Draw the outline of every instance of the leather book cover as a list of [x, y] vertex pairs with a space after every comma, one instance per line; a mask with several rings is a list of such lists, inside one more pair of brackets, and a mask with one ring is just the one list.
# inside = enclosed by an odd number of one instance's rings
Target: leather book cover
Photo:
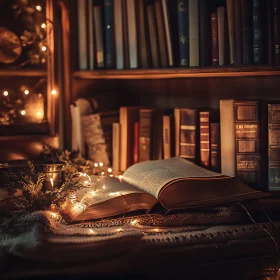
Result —
[[268, 191], [280, 191], [280, 103], [276, 104], [268, 104], [268, 179], [269, 177], [268, 184]]
[[261, 134], [260, 111], [260, 101], [235, 101], [234, 106], [235, 115], [236, 149], [236, 165], [237, 177], [242, 181], [246, 183], [252, 187], [256, 189], [260, 189], [260, 179], [261, 155], [260, 146]]
[[242, 46], [243, 60], [243, 64], [252, 64], [253, 62], [253, 39], [252, 18], [252, 2], [249, 0], [241, 0], [242, 23]]
[[115, 34], [114, 32], [115, 54], [115, 61], [116, 69], [123, 69], [124, 67], [124, 36], [123, 23], [124, 13], [122, 5], [122, 0], [114, 0], [114, 28]]
[[159, 109], [153, 109], [152, 116], [152, 134], [151, 138], [152, 144], [152, 152], [151, 150], [152, 156], [150, 157], [154, 160], [158, 160], [163, 159], [163, 133], [162, 135], [163, 127], [163, 111]]
[[104, 17], [105, 29], [104, 27], [105, 33], [105, 60], [106, 68], [113, 68], [114, 66], [114, 60], [113, 62], [114, 56], [114, 47], [115, 49], [114, 42], [114, 29], [113, 31], [114, 25], [114, 17], [113, 4], [113, 0], [105, 0], [104, 3]]
[[211, 16], [211, 33], [212, 51], [212, 65], [215, 66], [219, 65], [219, 54], [218, 37], [218, 26], [217, 13], [212, 13]]
[[133, 164], [135, 164], [139, 162], [139, 123], [138, 121], [134, 123], [134, 135], [133, 152]]
[[199, 66], [199, 1], [197, 0], [189, 0], [189, 61], [190, 59], [189, 64], [191, 66]]
[[139, 112], [139, 162], [146, 161], [151, 159], [151, 152], [152, 148], [151, 145], [152, 125], [152, 109], [140, 109]]
[[140, 67], [145, 69], [149, 67], [148, 52], [148, 36], [147, 27], [148, 29], [147, 20], [147, 15], [145, 12], [146, 7], [145, 6], [145, 1], [143, 0], [137, 0], [137, 17], [138, 41], [140, 65]]
[[210, 149], [211, 155], [210, 153], [211, 170], [215, 172], [221, 172], [221, 164], [220, 137], [220, 124], [218, 123], [211, 123], [210, 126]]
[[123, 20], [123, 36], [124, 44], [123, 42], [124, 48], [124, 68], [128, 69], [129, 68], [129, 50], [128, 33], [128, 22], [127, 5], [126, 0], [122, 0], [122, 4]]
[[276, 64], [280, 64], [280, 4], [279, 0], [273, 0], [273, 17], [274, 25], [273, 23], [274, 29], [274, 63]]
[[207, 66], [211, 65], [211, 27], [210, 6], [210, 1], [208, 0], [199, 0], [199, 48], [200, 66]]
[[158, 36], [159, 54], [160, 60], [160, 64], [162, 68], [167, 68], [168, 66], [167, 47], [166, 42], [166, 38], [164, 28], [163, 16], [162, 9], [161, 0], [155, 0], [155, 9], [156, 23]]
[[228, 27], [229, 33], [228, 31], [229, 37], [229, 42], [230, 60], [230, 64], [236, 64], [237, 59], [236, 58], [236, 44], [235, 39], [236, 41], [235, 30], [235, 26], [234, 7], [233, 0], [227, 0], [226, 3], [227, 14], [228, 22]]
[[198, 131], [199, 125], [198, 114], [198, 110], [194, 109], [187, 109], [183, 108], [180, 112], [180, 157], [186, 158], [187, 159], [193, 162], [199, 163], [199, 129]]
[[253, 53], [254, 63], [257, 64], [261, 64], [265, 63], [265, 30], [264, 11], [265, 9], [263, 0], [253, 0]]
[[94, 36], [95, 48], [95, 55], [96, 67], [99, 68], [104, 68], [105, 64], [104, 51], [104, 39], [102, 25], [103, 27], [102, 8], [101, 6], [94, 6], [94, 31], [95, 38]]
[[274, 62], [274, 34], [273, 36], [274, 30], [274, 25], [273, 6], [273, 1], [275, 0], [266, 0], [266, 11], [267, 29], [267, 52], [268, 56], [267, 60], [268, 64], [273, 64]]
[[235, 26], [235, 34], [236, 40], [235, 38], [236, 50], [236, 64], [241, 65], [243, 60], [242, 57], [242, 25], [241, 6], [241, 0], [235, 0], [234, 3], [234, 8]]
[[88, 44], [88, 66], [89, 70], [94, 70], [95, 58], [94, 59], [95, 53], [95, 49], [94, 36], [94, 32], [93, 25], [94, 27], [93, 12], [93, 1], [91, 0], [87, 0], [87, 10], [88, 26], [87, 30]]
[[179, 51], [179, 66], [184, 67], [190, 66], [189, 65], [189, 17], [188, 0], [177, 0], [178, 23], [178, 31], [179, 39], [178, 37]]

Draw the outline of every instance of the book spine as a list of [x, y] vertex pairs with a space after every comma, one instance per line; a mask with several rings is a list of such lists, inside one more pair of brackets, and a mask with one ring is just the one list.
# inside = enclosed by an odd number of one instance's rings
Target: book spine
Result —
[[168, 57], [168, 63], [171, 67], [175, 65], [173, 50], [172, 40], [171, 33], [170, 17], [168, 9], [167, 0], [161, 0], [163, 15], [165, 31], [166, 40]]
[[218, 43], [219, 61], [219, 65], [221, 66], [225, 65], [225, 8], [223, 7], [218, 7], [217, 11], [218, 23]]
[[200, 165], [205, 168], [209, 169], [210, 167], [210, 123], [209, 121], [210, 117], [210, 113], [208, 112], [199, 112], [199, 116], [200, 134]]
[[154, 4], [151, 4], [147, 6], [148, 21], [150, 45], [151, 56], [152, 60], [152, 64], [153, 68], [159, 68], [159, 56], [158, 49], [159, 51], [158, 44], [156, 28], [155, 17], [155, 13]]
[[123, 69], [124, 67], [124, 51], [123, 24], [123, 15], [122, 4], [122, 0], [114, 0], [114, 29], [115, 41], [116, 61], [116, 69]]
[[126, 0], [127, 8], [127, 16], [128, 26], [127, 24], [128, 30], [128, 35], [129, 53], [129, 64], [130, 68], [138, 68], [137, 43], [136, 24], [136, 11], [135, 0], [128, 0], [127, 2]]
[[241, 0], [242, 23], [242, 40], [243, 46], [242, 44], [243, 56], [243, 64], [252, 64], [253, 62], [253, 39], [252, 18], [252, 4], [251, 0]]
[[234, 19], [235, 25], [235, 34], [236, 52], [236, 63], [239, 65], [241, 65], [243, 60], [242, 57], [243, 57], [242, 48], [242, 25], [241, 6], [241, 0], [235, 0], [234, 3], [234, 13], [235, 21]]
[[135, 122], [134, 125], [134, 138], [133, 159], [133, 163], [135, 164], [139, 162], [139, 122]]
[[106, 0], [104, 1], [105, 11], [105, 15], [104, 19], [105, 27], [105, 56], [106, 68], [113, 68], [113, 63], [114, 41], [113, 34], [114, 20], [113, 15], [114, 17], [113, 6], [113, 0]]
[[200, 66], [209, 66], [211, 63], [211, 31], [210, 10], [210, 1], [208, 0], [199, 0], [199, 48]]
[[130, 49], [129, 51], [128, 33], [128, 21], [127, 6], [126, 1], [128, 0], [122, 0], [122, 4], [123, 20], [123, 38], [124, 44], [123, 42], [124, 48], [124, 68], [126, 69], [130, 68], [129, 61], [129, 55]]
[[194, 162], [198, 162], [198, 158], [199, 144], [198, 140], [199, 136], [198, 129], [198, 114], [197, 110], [193, 109], [181, 109], [180, 114], [180, 157], [182, 157]]
[[152, 159], [154, 160], [158, 160], [163, 159], [163, 112], [160, 110], [153, 110], [152, 115], [152, 140], [151, 138], [152, 144]]
[[178, 22], [179, 43], [178, 41], [179, 47], [179, 63], [180, 67], [189, 66], [189, 17], [188, 4], [188, 0], [177, 0]]
[[160, 57], [160, 63], [162, 68], [166, 68], [168, 66], [167, 55], [167, 50], [165, 34], [164, 29], [163, 17], [161, 4], [160, 0], [155, 0], [155, 8], [156, 22], [158, 34], [159, 51]]
[[94, 46], [94, 33], [93, 28], [94, 24], [93, 17], [93, 5], [92, 0], [88, 0], [87, 4], [88, 20], [88, 58], [89, 70], [94, 70], [94, 65], [95, 61], [94, 57], [95, 53]]
[[273, 3], [273, 9], [274, 27], [274, 63], [276, 64], [280, 64], [280, 5], [279, 0], [274, 0]]
[[276, 191], [274, 190], [280, 191], [280, 104], [268, 104], [268, 168], [269, 178], [268, 183], [269, 191]]
[[228, 18], [229, 42], [230, 60], [230, 64], [236, 64], [236, 46], [235, 37], [236, 39], [235, 32], [235, 22], [234, 11], [233, 0], [227, 0], [227, 14]]
[[263, 13], [262, 0], [253, 0], [253, 53], [254, 63], [256, 64], [260, 64], [264, 63], [264, 51], [265, 53], [264, 46], [264, 32]]
[[179, 108], [175, 108], [174, 111], [174, 133], [175, 151], [175, 155], [176, 157], [180, 155], [180, 110]]
[[171, 130], [170, 132], [171, 125], [170, 116], [163, 116], [163, 136], [163, 158], [166, 159], [171, 158]]
[[273, 38], [274, 30], [274, 20], [273, 1], [275, 0], [267, 0], [266, 3], [266, 7], [267, 11], [266, 15], [267, 25], [267, 41], [268, 59], [268, 64], [273, 64], [274, 62], [274, 36]]
[[221, 171], [221, 165], [220, 140], [220, 124], [218, 123], [211, 123], [210, 126], [210, 141], [211, 161], [211, 169], [212, 171], [220, 173]]
[[260, 103], [257, 101], [243, 101], [235, 102], [235, 116], [236, 138], [236, 165], [237, 177], [242, 181], [246, 183], [252, 187], [258, 189], [260, 188], [260, 167], [261, 163], [260, 144]]
[[199, 13], [198, 0], [189, 0], [189, 61], [190, 59], [189, 64], [191, 66], [199, 66]]
[[96, 58], [97, 68], [102, 68], [105, 66], [104, 59], [104, 41], [102, 27], [102, 8], [99, 6], [94, 6], [94, 19], [95, 23], [94, 27], [95, 31], [96, 53]]
[[151, 134], [152, 114], [152, 110], [150, 109], [140, 109], [139, 114], [139, 162], [146, 161], [151, 159]]
[[212, 65], [215, 66], [219, 64], [219, 56], [218, 39], [218, 28], [217, 13], [212, 13], [211, 16], [211, 26], [212, 44]]
[[229, 99], [227, 100], [220, 100], [220, 126], [221, 148], [221, 168], [222, 174], [234, 177], [236, 175], [235, 158], [235, 135], [234, 112], [234, 99]]
[[79, 23], [78, 26], [78, 52], [79, 70], [87, 70], [88, 68], [88, 60], [87, 53], [88, 55], [87, 47], [88, 49], [87, 34], [87, 17], [85, 16], [86, 12], [87, 3], [86, 0], [81, 0], [77, 2], [77, 18]]
[[140, 62], [141, 68], [147, 68], [149, 67], [148, 58], [148, 41], [146, 29], [147, 27], [146, 21], [147, 21], [146, 17], [145, 12], [144, 0], [138, 0], [138, 7], [137, 11], [138, 15], [138, 39]]

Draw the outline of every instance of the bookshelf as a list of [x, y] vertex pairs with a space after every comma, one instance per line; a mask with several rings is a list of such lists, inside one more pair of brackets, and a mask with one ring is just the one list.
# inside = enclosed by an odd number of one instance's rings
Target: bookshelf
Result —
[[[48, 144], [55, 148], [59, 148], [58, 127], [56, 123], [58, 118], [57, 109], [57, 102], [58, 98], [52, 94], [54, 89], [58, 91], [57, 71], [55, 63], [57, 55], [54, 51], [55, 44], [54, 40], [56, 35], [54, 29], [57, 24], [57, 7], [52, 0], [28, 1], [22, 3], [22, 6], [16, 6], [19, 2], [12, 6], [12, 1], [5, 0], [0, 2], [1, 12], [1, 26], [15, 34], [20, 38], [21, 52], [18, 58], [12, 62], [6, 63], [1, 60], [0, 65], [1, 110], [2, 116], [9, 116], [6, 112], [7, 106], [11, 106], [16, 115], [4, 122], [0, 123], [0, 147], [1, 161], [6, 160], [31, 159], [39, 155], [44, 144]], [[34, 11], [29, 17], [29, 27], [26, 19], [25, 8]], [[33, 41], [25, 34], [33, 35]]]

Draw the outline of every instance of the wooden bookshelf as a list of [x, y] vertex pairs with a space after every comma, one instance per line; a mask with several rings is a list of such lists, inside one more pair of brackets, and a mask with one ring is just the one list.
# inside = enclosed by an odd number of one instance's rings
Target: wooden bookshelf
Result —
[[29, 69], [24, 70], [20, 69], [21, 70], [6, 69], [8, 70], [1, 69], [0, 72], [0, 77], [47, 77], [47, 71], [45, 70], [29, 70]]
[[113, 70], [103, 69], [105, 70], [82, 71], [77, 71], [72, 74], [73, 78], [88, 79], [161, 79], [184, 78], [200, 78], [223, 77], [262, 76], [280, 76], [280, 66], [247, 66], [237, 66], [215, 67], [200, 67], [178, 68], [156, 69], [139, 69]]

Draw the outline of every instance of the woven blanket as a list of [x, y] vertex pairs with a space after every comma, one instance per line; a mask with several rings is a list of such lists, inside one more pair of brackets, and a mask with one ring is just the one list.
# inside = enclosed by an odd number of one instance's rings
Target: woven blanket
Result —
[[[34, 213], [12, 220], [8, 227], [0, 227], [0, 253], [3, 259], [11, 255], [46, 264], [40, 269], [40, 273], [49, 274], [54, 271], [58, 273], [83, 273], [88, 272], [102, 274], [119, 272], [142, 271], [144, 266], [146, 270], [163, 269], [164, 265], [168, 263], [168, 267], [180, 267], [197, 263], [221, 261], [226, 259], [231, 260], [238, 258], [278, 257], [278, 249], [280, 222], [254, 223], [250, 221], [242, 224], [237, 224], [237, 215], [227, 209], [220, 208], [212, 213], [185, 213], [163, 216], [158, 214], [114, 219], [108, 219], [95, 222], [72, 225], [67, 224], [52, 212], [47, 211]], [[31, 273], [37, 273], [33, 269]]]

